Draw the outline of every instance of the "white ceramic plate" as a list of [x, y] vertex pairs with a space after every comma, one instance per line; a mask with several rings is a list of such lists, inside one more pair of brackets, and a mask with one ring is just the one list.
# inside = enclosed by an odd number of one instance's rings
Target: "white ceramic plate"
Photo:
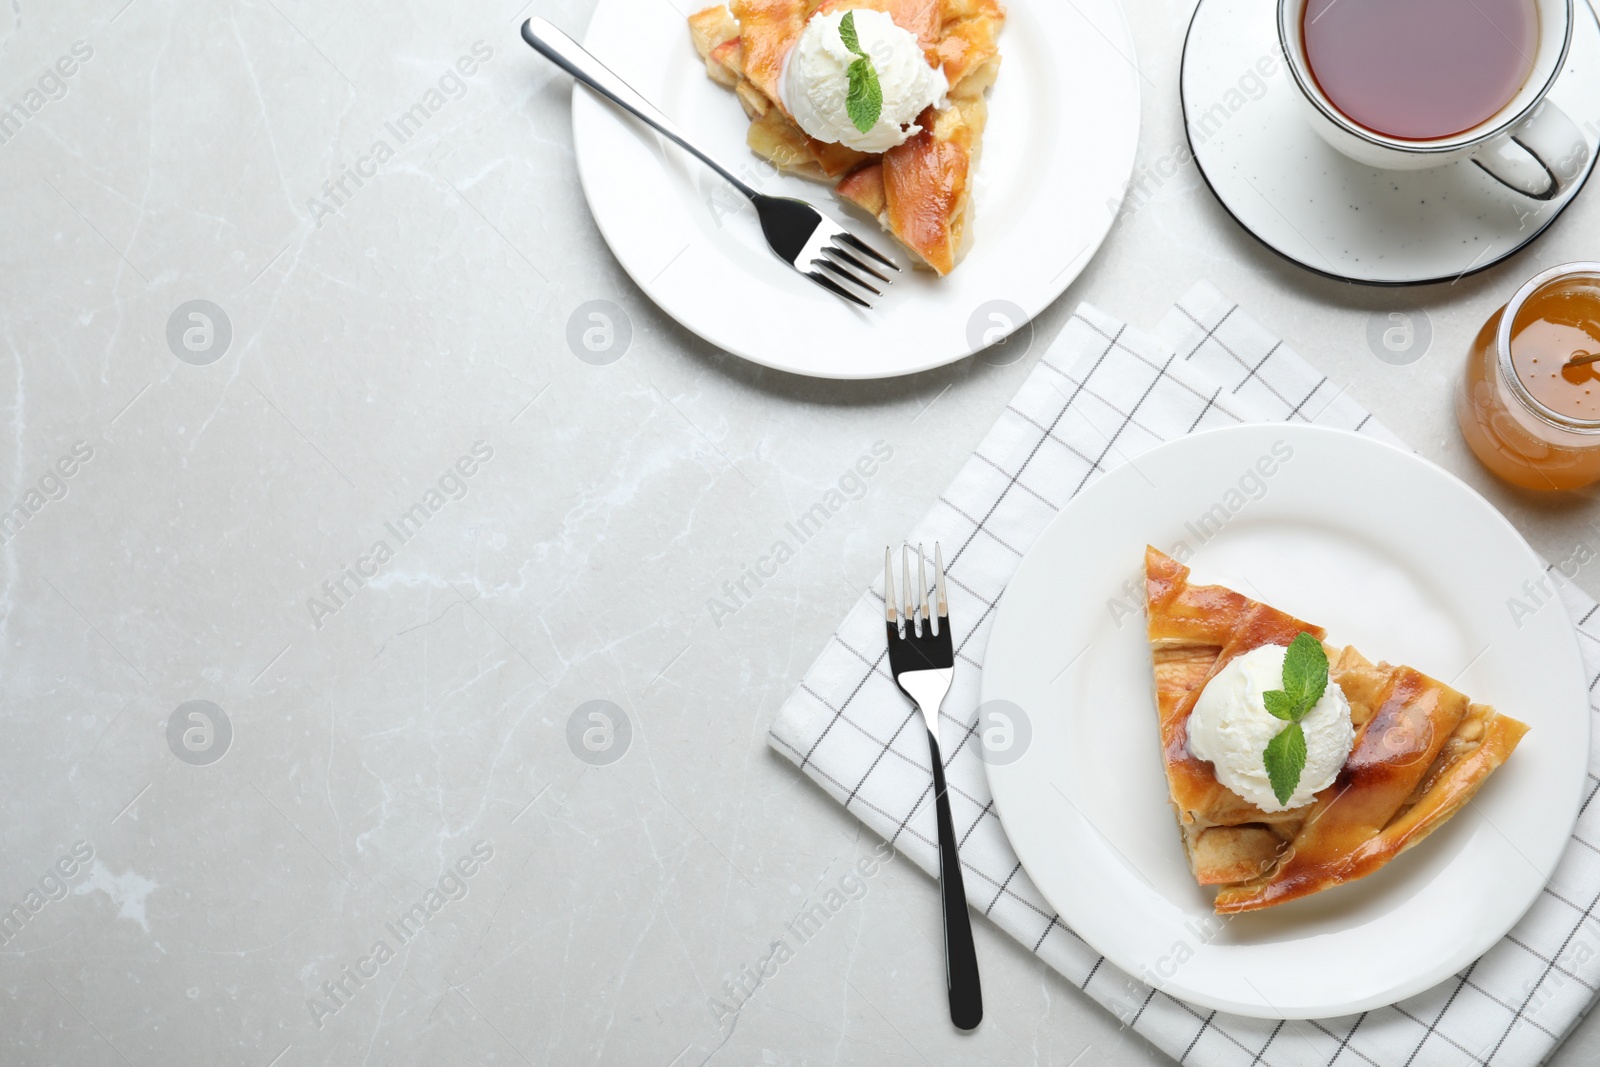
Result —
[[1511, 193], [1468, 161], [1422, 171], [1380, 171], [1346, 158], [1325, 143], [1304, 118], [1300, 92], [1284, 65], [1277, 34], [1276, 5], [1252, 0], [1202, 0], [1195, 12], [1185, 44], [1180, 85], [1188, 138], [1201, 173], [1226, 210], [1250, 233], [1275, 252], [1315, 272], [1343, 280], [1385, 285], [1418, 284], [1448, 280], [1489, 268], [1522, 249], [1553, 223], [1589, 179], [1600, 144], [1600, 25], [1588, 3], [1575, 4], [1573, 37], [1565, 69], [1550, 96], [1584, 131], [1590, 148], [1588, 168], [1568, 192], [1545, 204]]
[[[1008, 0], [999, 79], [990, 92], [990, 115], [976, 177], [973, 244], [967, 259], [946, 279], [908, 268], [873, 312], [857, 310], [793, 271], [769, 252], [749, 204], [705, 167], [585, 90], [573, 92], [574, 141], [580, 177], [597, 225], [622, 266], [645, 293], [682, 325], [719, 347], [764, 365], [795, 373], [832, 378], [874, 378], [907, 374], [952, 362], [997, 341], [1051, 303], [1085, 266], [1111, 226], [1134, 160], [1139, 125], [1139, 81], [1130, 34], [1117, 0]], [[685, 16], [713, 0], [599, 0], [584, 40], [586, 47], [674, 119], [715, 156], [761, 191], [810, 199], [852, 223], [856, 232], [909, 268], [907, 254], [872, 220], [840, 203], [827, 186], [777, 174], [744, 143], [748, 123], [732, 91], [711, 82], [691, 43]]]
[[[1161, 446], [1110, 472], [1069, 504], [1033, 545], [1006, 590], [985, 657], [982, 699], [1014, 702], [1032, 719], [1032, 744], [1020, 761], [986, 767], [999, 815], [1028, 873], [1067, 924], [1121, 969], [1187, 1002], [1245, 1015], [1276, 1018], [1334, 1017], [1389, 1004], [1433, 986], [1480, 955], [1509, 930], [1537, 897], [1569, 840], [1584, 785], [1590, 714], [1574, 629], [1557, 601], [1515, 622], [1506, 604], [1544, 571], [1515, 528], [1464, 483], [1412, 454], [1344, 431], [1278, 424], [1236, 427], [1196, 435]], [[1365, 880], [1270, 909], [1222, 920], [1190, 875], [1167, 798], [1142, 610], [1142, 556], [1146, 542], [1170, 553], [1182, 541], [1191, 548], [1195, 581], [1223, 583], [1326, 628], [1332, 644], [1353, 644], [1371, 658], [1408, 663], [1531, 725], [1521, 745], [1466, 808], [1428, 839]], [[1207, 541], [1194, 532], [1203, 515], [1242, 503]], [[1248, 477], [1275, 446], [1292, 451], [1269, 478]], [[1141, 605], [1130, 611], [1124, 584], [1131, 579]]]

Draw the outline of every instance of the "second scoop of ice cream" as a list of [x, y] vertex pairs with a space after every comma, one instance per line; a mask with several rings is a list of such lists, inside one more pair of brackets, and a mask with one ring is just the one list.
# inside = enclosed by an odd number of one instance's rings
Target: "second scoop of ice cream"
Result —
[[1277, 800], [1262, 756], [1268, 744], [1288, 723], [1268, 713], [1262, 693], [1282, 687], [1286, 647], [1266, 644], [1234, 658], [1206, 683], [1187, 722], [1188, 749], [1196, 758], [1212, 761], [1218, 782], [1263, 811], [1278, 812], [1310, 803], [1316, 793], [1332, 785], [1352, 749], [1354, 738], [1350, 706], [1340, 686], [1330, 679], [1322, 697], [1300, 722], [1308, 752], [1299, 783], [1286, 804]]
[[[867, 9], [821, 13], [811, 19], [786, 59], [782, 82], [783, 102], [801, 129], [816, 140], [839, 143], [862, 152], [883, 153], [921, 131], [914, 121], [930, 105], [943, 106], [948, 84], [942, 70], [930, 66], [915, 35], [895, 23], [886, 13]], [[860, 50], [870, 58], [882, 92], [882, 108], [877, 122], [864, 133], [855, 126], [848, 112], [849, 68], [860, 57], [845, 44], [839, 26], [847, 14], [852, 14]]]

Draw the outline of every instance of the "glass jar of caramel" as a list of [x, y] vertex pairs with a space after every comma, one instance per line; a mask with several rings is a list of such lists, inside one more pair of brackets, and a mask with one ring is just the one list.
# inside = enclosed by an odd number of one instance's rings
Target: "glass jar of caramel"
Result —
[[1530, 279], [1479, 331], [1468, 356], [1464, 387], [1456, 396], [1456, 413], [1464, 437], [1478, 459], [1496, 475], [1516, 485], [1537, 490], [1568, 490], [1600, 481], [1600, 262], [1577, 262], [1554, 267]]

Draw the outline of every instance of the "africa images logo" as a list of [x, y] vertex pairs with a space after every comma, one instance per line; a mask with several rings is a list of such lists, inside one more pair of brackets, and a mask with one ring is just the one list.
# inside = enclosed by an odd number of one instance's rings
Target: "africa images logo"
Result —
[[[384, 523], [384, 528], [398, 546], [403, 546], [421, 532], [425, 524], [451, 502], [463, 500], [469, 493], [469, 480], [494, 457], [494, 448], [482, 440], [473, 443], [469, 455], [460, 456], [423, 494], [421, 498], [393, 520]], [[321, 585], [321, 596], [313, 595], [307, 598], [306, 606], [313, 629], [321, 630], [326, 619], [338, 613], [396, 557], [396, 549], [386, 538], [379, 538], [350, 565], [342, 566], [336, 574]]]
[[465, 899], [470, 890], [470, 881], [489, 865], [495, 854], [492, 844], [480, 839], [440, 875], [413, 904], [394, 919], [382, 925], [387, 935], [378, 937], [366, 954], [343, 966], [332, 978], [321, 983], [317, 995], [307, 996], [306, 1003], [313, 1025], [322, 1030], [326, 1018], [335, 1015], [351, 1002], [367, 983], [378, 978], [383, 967], [399, 956], [398, 950], [416, 938], [433, 918], [450, 904]]
[[95, 56], [94, 48], [84, 40], [73, 42], [69, 53], [59, 56], [13, 104], [0, 108], [0, 146], [9, 143], [33, 117], [51, 103], [65, 98], [70, 90], [70, 79]]
[[448, 103], [463, 98], [469, 91], [469, 80], [494, 57], [494, 49], [482, 40], [472, 43], [469, 55], [462, 55], [408, 108], [384, 125], [384, 135], [376, 138], [367, 150], [349, 165], [341, 166], [339, 173], [322, 184], [322, 197], [307, 197], [306, 209], [319, 230], [327, 219], [337, 214], [369, 180], [375, 179], [383, 167], [396, 157], [398, 150], [416, 137], [436, 114], [442, 111]]

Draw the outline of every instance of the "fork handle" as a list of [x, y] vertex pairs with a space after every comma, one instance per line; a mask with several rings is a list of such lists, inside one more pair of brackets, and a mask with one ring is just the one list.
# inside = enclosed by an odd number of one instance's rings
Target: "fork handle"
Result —
[[753, 201], [758, 195], [755, 190], [690, 141], [677, 124], [569, 36], [542, 17], [534, 17], [525, 21], [520, 30], [524, 40], [535, 50], [611, 102], [654, 128], [664, 136], [695, 156]]
[[959, 855], [948, 798], [942, 761], [938, 741], [930, 731], [928, 735], [935, 793], [939, 843], [940, 871], [939, 882], [942, 906], [947, 968], [947, 986], [951, 1021], [961, 1030], [971, 1030], [980, 1023], [983, 1013], [981, 985]]

